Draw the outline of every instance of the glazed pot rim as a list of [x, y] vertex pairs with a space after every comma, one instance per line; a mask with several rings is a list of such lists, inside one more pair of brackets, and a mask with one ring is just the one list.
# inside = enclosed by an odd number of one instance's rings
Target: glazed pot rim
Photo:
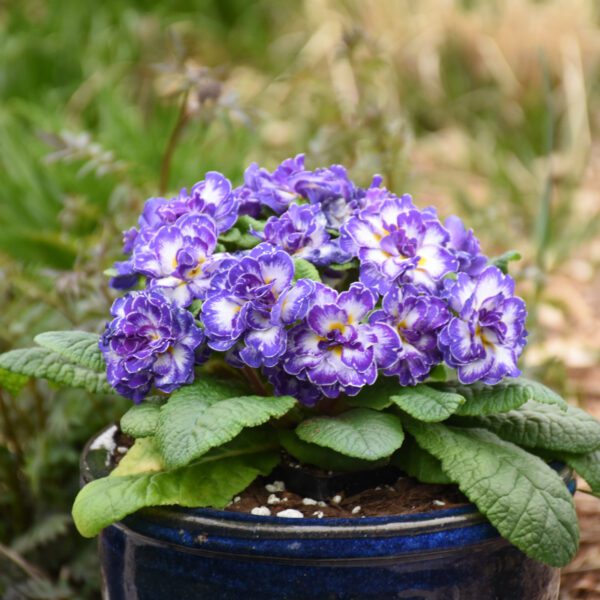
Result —
[[[168, 527], [179, 527], [210, 532], [227, 531], [227, 535], [277, 538], [290, 536], [304, 538], [373, 536], [410, 535], [424, 531], [431, 532], [469, 526], [487, 522], [486, 518], [471, 502], [460, 506], [423, 512], [369, 517], [337, 517], [292, 519], [275, 516], [265, 516], [208, 508], [188, 508], [175, 505], [143, 508], [125, 519], [125, 523], [135, 520], [158, 522]], [[80, 458], [81, 482], [85, 484], [97, 478], [100, 474], [92, 469], [88, 461], [91, 450], [102, 450], [108, 453], [111, 449], [98, 441], [114, 432], [117, 426], [112, 423], [87, 441]], [[563, 464], [556, 470], [567, 485], [572, 479], [572, 470]]]

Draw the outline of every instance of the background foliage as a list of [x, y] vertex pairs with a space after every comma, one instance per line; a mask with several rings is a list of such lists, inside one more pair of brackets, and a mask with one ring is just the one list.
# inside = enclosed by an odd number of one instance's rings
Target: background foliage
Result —
[[[517, 246], [524, 258], [513, 270], [525, 298], [536, 303], [528, 319], [532, 342], [525, 357], [528, 369], [577, 400], [593, 391], [600, 332], [600, 312], [592, 300], [600, 291], [597, 274], [600, 261], [600, 148], [594, 140], [600, 113], [600, 17], [594, 0], [501, 1], [305, 0], [299, 2], [204, 0], [148, 4], [140, 1], [19, 0], [0, 4], [0, 351], [28, 344], [37, 332], [68, 327], [100, 332], [112, 299], [102, 272], [119, 254], [120, 231], [132, 225], [146, 197], [191, 185], [214, 167], [239, 182], [245, 166], [254, 159], [271, 168], [288, 156], [305, 151], [310, 166], [343, 162], [357, 181], [365, 185], [375, 171], [383, 174], [390, 189], [412, 192], [419, 205], [435, 204], [443, 215], [457, 211], [478, 233], [491, 256]], [[96, 598], [99, 585], [94, 545], [76, 536], [68, 512], [78, 484], [77, 460], [86, 438], [122, 413], [127, 403], [32, 383], [19, 392], [8, 383], [0, 394], [0, 590], [5, 598]]]

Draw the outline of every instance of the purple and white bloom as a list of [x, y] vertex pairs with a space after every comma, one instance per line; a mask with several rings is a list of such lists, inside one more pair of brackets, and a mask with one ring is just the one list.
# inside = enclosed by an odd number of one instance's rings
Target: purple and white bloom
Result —
[[459, 263], [458, 272], [464, 272], [473, 277], [477, 276], [481, 273], [488, 263], [487, 257], [481, 253], [479, 240], [475, 236], [472, 229], [467, 230], [459, 217], [452, 215], [445, 220], [445, 227], [450, 236], [450, 248], [454, 253]]
[[357, 209], [349, 204], [364, 194], [364, 190], [356, 186], [350, 179], [345, 168], [339, 165], [335, 165], [311, 171], [305, 169], [304, 154], [283, 161], [272, 173], [254, 163], [247, 169], [244, 176], [244, 185], [235, 190], [235, 194], [243, 205], [247, 214], [256, 214], [256, 204], [267, 207], [277, 214], [283, 213], [291, 203], [304, 199], [310, 203], [320, 205], [329, 227], [338, 227]]
[[153, 385], [162, 391], [171, 392], [181, 386], [192, 382], [194, 377], [195, 352], [205, 338], [202, 330], [195, 324], [193, 316], [188, 311], [178, 308], [161, 294], [155, 291], [144, 290], [130, 293], [115, 301], [111, 309], [113, 320], [108, 323], [99, 343], [100, 348], [106, 361], [108, 382], [122, 395], [139, 402], [149, 393]]
[[280, 217], [269, 217], [263, 232], [255, 232], [255, 235], [263, 240], [281, 248], [295, 258], [303, 258], [321, 267], [333, 263], [344, 263], [351, 259], [349, 254], [342, 251], [337, 240], [332, 240], [326, 229], [327, 225], [325, 216], [318, 205], [304, 205], [292, 204], [286, 212]]
[[495, 384], [505, 376], [516, 377], [521, 373], [517, 366], [517, 361], [526, 343], [527, 332], [525, 328], [526, 310], [525, 303], [521, 298], [514, 296], [514, 280], [494, 266], [489, 266], [475, 279], [461, 272], [455, 281], [445, 281], [445, 294], [448, 304], [455, 315], [442, 330], [439, 337], [438, 344], [447, 363], [458, 371], [458, 378], [463, 383], [468, 384], [478, 381], [488, 384]]
[[210, 347], [221, 352], [233, 348], [236, 355], [242, 362], [252, 367], [274, 366], [285, 351], [287, 343], [286, 326], [303, 317], [306, 312], [315, 284], [308, 280], [299, 280], [293, 287], [294, 266], [292, 258], [285, 252], [265, 243], [259, 245], [246, 255], [233, 261], [223, 276], [216, 280], [203, 305], [201, 314]]
[[204, 299], [211, 282], [211, 277], [221, 260], [212, 259], [212, 255], [217, 242], [217, 235], [214, 222], [211, 217], [199, 214], [186, 214], [177, 220], [176, 224], [161, 226], [148, 243], [134, 253], [132, 260], [134, 270], [150, 278], [149, 287], [159, 288], [179, 307], [189, 306], [194, 299]]
[[294, 376], [290, 375], [283, 370], [280, 365], [273, 367], [264, 367], [263, 372], [269, 382], [273, 385], [274, 391], [276, 396], [290, 395], [306, 406], [315, 406], [324, 396], [319, 387], [307, 381], [299, 378], [304, 375]]
[[188, 193], [186, 189], [181, 190], [179, 196], [161, 205], [156, 210], [165, 223], [174, 223], [183, 215], [197, 214], [208, 215], [213, 219], [218, 235], [230, 229], [237, 222], [239, 203], [235, 194], [233, 194], [231, 184], [227, 178], [217, 172], [208, 172], [203, 180], [195, 184]]
[[334, 398], [343, 393], [356, 395], [364, 385], [370, 385], [376, 380], [378, 367], [385, 368], [391, 365], [395, 358], [394, 350], [399, 344], [395, 331], [385, 323], [369, 324], [362, 322], [375, 305], [377, 296], [361, 283], [353, 283], [349, 290], [339, 294], [334, 290], [321, 284], [316, 284], [314, 302], [303, 322], [293, 327], [289, 332], [288, 347], [283, 359], [283, 367], [286, 372], [319, 387], [324, 396]]
[[383, 370], [386, 375], [397, 375], [402, 386], [414, 385], [427, 378], [432, 368], [441, 362], [442, 355], [437, 346], [439, 330], [447, 323], [451, 315], [444, 301], [431, 295], [423, 293], [410, 285], [406, 284], [399, 288], [392, 288], [383, 296], [382, 309], [374, 311], [368, 320], [371, 324], [382, 322], [391, 326], [398, 334], [399, 347], [395, 348], [396, 360]]
[[418, 211], [413, 208], [411, 199], [407, 196], [385, 200], [376, 212], [365, 210], [349, 220], [341, 231], [341, 247], [360, 259], [361, 263], [360, 280], [368, 286], [384, 293], [397, 283], [408, 282], [432, 290], [436, 288], [439, 281], [447, 274], [456, 270], [459, 263], [448, 248], [449, 234], [431, 213]]
[[244, 176], [244, 185], [234, 191], [237, 198], [243, 198], [245, 205], [256, 203], [269, 208], [277, 214], [284, 212], [290, 203], [300, 198], [293, 186], [294, 176], [304, 171], [304, 155], [300, 154], [294, 158], [287, 159], [271, 173], [267, 170], [259, 167], [255, 162], [246, 169]]

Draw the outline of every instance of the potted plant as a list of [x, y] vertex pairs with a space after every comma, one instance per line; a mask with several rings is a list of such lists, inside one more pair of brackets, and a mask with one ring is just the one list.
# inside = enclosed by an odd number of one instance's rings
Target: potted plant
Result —
[[[85, 484], [74, 503], [73, 516], [81, 535], [99, 537], [107, 598], [237, 597], [241, 592], [249, 598], [518, 598], [558, 597], [558, 569], [572, 558], [578, 546], [578, 525], [572, 498], [574, 483], [564, 465], [576, 470], [596, 492], [600, 491], [600, 424], [541, 384], [521, 377], [517, 361], [526, 343], [526, 308], [506, 270], [516, 252], [492, 260], [482, 254], [478, 240], [455, 216], [441, 222], [433, 208], [418, 209], [409, 195], [395, 196], [375, 177], [369, 188], [355, 186], [341, 165], [308, 171], [302, 155], [281, 164], [273, 173], [251, 164], [238, 188], [216, 171], [173, 199], [149, 198], [136, 227], [124, 233], [125, 259], [110, 270], [113, 288], [125, 291], [114, 303], [104, 333], [50, 332], [36, 337], [37, 346], [0, 355], [0, 375], [16, 384], [34, 376], [100, 393], [117, 392], [135, 402], [119, 423], [95, 438], [83, 452], [82, 475]], [[402, 514], [396, 508], [422, 484], [434, 494]], [[370, 505], [358, 505], [362, 493]]]

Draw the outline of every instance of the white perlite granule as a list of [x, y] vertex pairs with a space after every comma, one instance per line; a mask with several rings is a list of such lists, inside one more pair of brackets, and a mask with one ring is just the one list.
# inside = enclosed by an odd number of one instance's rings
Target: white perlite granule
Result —
[[303, 498], [302, 501], [303, 504], [309, 506], [317, 505], [317, 501], [311, 498]]
[[267, 516], [271, 515], [271, 511], [268, 507], [264, 506], [259, 506], [261, 507], [256, 507], [251, 510], [251, 514], [253, 515], [262, 516]]
[[358, 514], [361, 510], [361, 506], [359, 505], [355, 507], [351, 510], [352, 514]]
[[433, 500], [432, 503], [437, 506], [444, 506], [446, 503], [442, 501], [438, 500]]
[[291, 518], [302, 518], [304, 517], [303, 513], [297, 510], [293, 509], [285, 509], [285, 510], [278, 512], [277, 515], [278, 517]]
[[280, 481], [274, 481], [273, 483], [265, 485], [265, 489], [269, 492], [273, 493], [277, 492], [281, 492], [285, 490], [285, 486], [284, 482]]
[[340, 503], [342, 499], [341, 495], [335, 495], [332, 499], [332, 503], [337, 504], [339, 504]]
[[316, 511], [312, 513], [313, 515], [320, 519], [324, 517], [324, 512], [322, 511]]
[[276, 504], [280, 503], [281, 502], [281, 498], [280, 498], [275, 494], [273, 493], [268, 496], [267, 502], [269, 505]]

